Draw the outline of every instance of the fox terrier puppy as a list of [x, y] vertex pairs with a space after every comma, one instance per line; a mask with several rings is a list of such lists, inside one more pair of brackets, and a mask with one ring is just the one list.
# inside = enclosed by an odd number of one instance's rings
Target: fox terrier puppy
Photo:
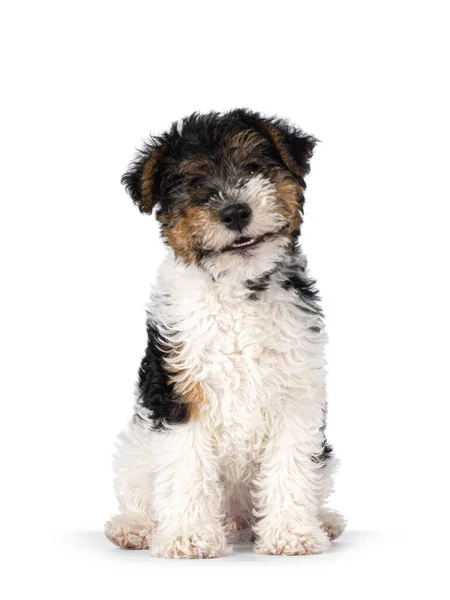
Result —
[[325, 435], [326, 410], [324, 360], [325, 331], [315, 285], [308, 275], [305, 258], [298, 244], [303, 213], [305, 180], [316, 140], [279, 118], [266, 118], [243, 108], [226, 113], [194, 114], [173, 125], [169, 131], [145, 143], [121, 181], [142, 213], [151, 213], [154, 208], [169, 252], [160, 269], [148, 310], [148, 344], [139, 371], [133, 420], [122, 434], [115, 464], [115, 488], [121, 512], [106, 524], [106, 536], [121, 548], [150, 549], [153, 556], [175, 558], [210, 558], [228, 554], [227, 539], [254, 539], [256, 553], [284, 555], [306, 555], [325, 551], [344, 528], [344, 518], [323, 506], [332, 489], [333, 453]]

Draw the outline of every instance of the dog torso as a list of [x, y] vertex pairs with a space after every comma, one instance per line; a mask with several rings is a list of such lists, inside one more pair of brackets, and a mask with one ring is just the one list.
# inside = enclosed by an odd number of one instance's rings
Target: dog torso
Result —
[[[177, 374], [175, 381], [191, 400], [190, 418], [199, 420], [210, 430], [219, 460], [222, 478], [229, 483], [249, 484], [260, 455], [275, 424], [275, 417], [283, 413], [283, 404], [287, 402], [304, 403], [311, 394], [311, 388], [316, 388], [313, 405], [304, 408], [316, 412], [317, 430], [321, 427], [324, 406], [321, 398], [324, 336], [322, 319], [313, 298], [303, 259], [300, 253], [295, 260], [274, 270], [263, 271], [252, 279], [237, 280], [234, 272], [214, 279], [199, 266], [182, 264], [170, 254], [160, 268], [157, 290], [149, 305], [149, 319], [168, 348], [176, 349], [164, 355], [164, 361], [169, 370]], [[151, 426], [151, 407], [138, 400], [137, 411]]]

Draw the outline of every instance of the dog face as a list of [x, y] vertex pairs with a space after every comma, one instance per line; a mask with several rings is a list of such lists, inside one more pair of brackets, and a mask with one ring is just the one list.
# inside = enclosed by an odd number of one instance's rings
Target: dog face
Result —
[[275, 263], [286, 250], [294, 245], [299, 233], [302, 220], [304, 177], [309, 172], [309, 163], [316, 140], [279, 119], [266, 119], [256, 113], [241, 109], [224, 114], [212, 113], [205, 115], [194, 114], [178, 123], [174, 123], [168, 132], [151, 140], [139, 153], [122, 180], [131, 196], [142, 212], [151, 213], [155, 205], [163, 236], [181, 260], [201, 264], [216, 272], [258, 263]]

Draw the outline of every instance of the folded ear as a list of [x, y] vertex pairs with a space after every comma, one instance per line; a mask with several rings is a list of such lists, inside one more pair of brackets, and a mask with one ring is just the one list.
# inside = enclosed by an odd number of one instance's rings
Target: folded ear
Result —
[[159, 198], [161, 179], [162, 162], [165, 154], [165, 147], [157, 138], [153, 138], [150, 142], [145, 143], [144, 147], [138, 151], [135, 158], [129, 166], [127, 172], [121, 177], [121, 182], [141, 212], [150, 214]]
[[318, 140], [312, 136], [305, 134], [302, 130], [291, 125], [285, 120], [277, 118], [266, 118], [258, 113], [253, 113], [247, 110], [243, 110], [244, 118], [265, 135], [272, 143], [277, 151], [279, 156], [288, 169], [304, 183], [303, 178], [309, 172], [310, 168], [309, 162], [313, 154], [314, 148]]
[[263, 122], [263, 126], [277, 150], [281, 158], [286, 166], [293, 174], [302, 179], [310, 170], [310, 162], [317, 140], [313, 137], [306, 134], [302, 131], [289, 125], [284, 120], [268, 120]]

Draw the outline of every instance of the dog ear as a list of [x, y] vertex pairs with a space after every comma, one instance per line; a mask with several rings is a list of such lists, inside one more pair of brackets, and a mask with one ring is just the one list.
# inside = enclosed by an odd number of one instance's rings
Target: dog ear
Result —
[[240, 112], [244, 120], [265, 135], [272, 143], [282, 161], [290, 171], [304, 183], [303, 178], [310, 170], [309, 162], [313, 154], [314, 148], [318, 140], [312, 136], [307, 135], [301, 130], [291, 125], [285, 120], [277, 118], [266, 118], [258, 113], [254, 113], [243, 108]]
[[263, 120], [262, 125], [277, 150], [279, 155], [286, 166], [293, 174], [302, 179], [310, 170], [310, 162], [317, 140], [313, 137], [306, 134], [302, 131], [289, 125], [284, 120]]
[[152, 138], [150, 141], [145, 143], [143, 148], [137, 152], [136, 157], [129, 166], [127, 172], [121, 177], [121, 182], [141, 212], [150, 214], [157, 203], [159, 199], [160, 186], [161, 182], [162, 163], [165, 155], [166, 146], [159, 141], [158, 138]]

